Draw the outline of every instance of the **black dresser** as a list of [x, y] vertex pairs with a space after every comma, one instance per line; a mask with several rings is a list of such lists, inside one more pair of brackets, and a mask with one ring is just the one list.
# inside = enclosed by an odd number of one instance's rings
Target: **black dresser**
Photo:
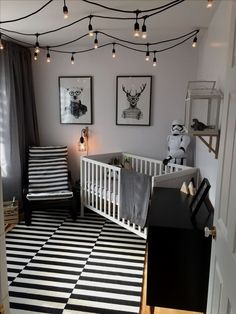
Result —
[[147, 297], [147, 305], [201, 312], [206, 312], [210, 260], [211, 246], [211, 237], [208, 238], [204, 237], [204, 226], [212, 227], [213, 219], [213, 211], [209, 211], [204, 203], [193, 221], [191, 218], [190, 203], [193, 197], [182, 193], [179, 189], [165, 188], [155, 188], [153, 194], [147, 222], [148, 222], [148, 242]]

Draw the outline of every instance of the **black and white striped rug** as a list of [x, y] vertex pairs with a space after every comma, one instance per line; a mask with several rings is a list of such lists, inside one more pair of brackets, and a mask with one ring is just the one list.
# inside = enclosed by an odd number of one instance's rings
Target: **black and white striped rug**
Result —
[[28, 227], [22, 222], [6, 235], [7, 257], [11, 314], [44, 313], [58, 314], [101, 313], [107, 314], [124, 313], [139, 313], [143, 273], [145, 249], [145, 241], [134, 234], [102, 217], [88, 211], [83, 218], [79, 217], [76, 222], [72, 221], [64, 210], [51, 210], [49, 211], [33, 211], [32, 225]]

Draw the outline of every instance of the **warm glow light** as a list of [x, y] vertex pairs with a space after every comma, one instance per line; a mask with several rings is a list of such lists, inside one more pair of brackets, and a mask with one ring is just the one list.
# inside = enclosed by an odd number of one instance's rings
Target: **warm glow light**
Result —
[[98, 47], [98, 43], [97, 34], [96, 32], [96, 37], [94, 41], [94, 48], [97, 49]]
[[0, 50], [3, 50], [4, 48], [4, 46], [1, 39], [0, 40]]
[[213, 0], [208, 0], [207, 6], [205, 7], [209, 8], [212, 8], [213, 4]]
[[35, 51], [34, 53], [34, 60], [37, 61], [38, 57], [38, 55]]
[[155, 53], [154, 51], [153, 63], [153, 67], [156, 67], [157, 65], [156, 51]]
[[79, 151], [83, 152], [87, 151], [88, 154], [88, 127], [87, 127], [81, 130], [81, 136], [79, 142]]
[[49, 50], [48, 48], [47, 51], [47, 57], [46, 55], [47, 59], [47, 63], [50, 63], [51, 61]]
[[66, 5], [66, 1], [64, 0], [64, 4], [63, 9], [64, 19], [67, 19], [68, 17], [68, 9]]
[[134, 37], [139, 37], [140, 36], [139, 25], [139, 24], [136, 20], [136, 23], [134, 25]]
[[140, 36], [144, 39], [148, 38], [147, 37], [147, 32], [145, 22], [142, 26], [142, 36]]
[[197, 37], [195, 36], [193, 40], [192, 45], [193, 48], [197, 47]]

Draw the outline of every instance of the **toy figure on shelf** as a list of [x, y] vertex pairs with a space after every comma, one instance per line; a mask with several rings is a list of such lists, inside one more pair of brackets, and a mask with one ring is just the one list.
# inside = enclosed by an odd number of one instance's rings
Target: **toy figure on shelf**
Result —
[[168, 145], [168, 156], [163, 160], [163, 164], [166, 165], [170, 162], [173, 163], [180, 164], [184, 164], [184, 160], [186, 160], [186, 151], [188, 146], [190, 142], [190, 138], [187, 134], [187, 131], [182, 121], [176, 120], [175, 119], [172, 123], [171, 130], [171, 135], [169, 135], [167, 139]]
[[192, 129], [193, 127], [194, 131], [202, 131], [206, 129], [214, 129], [214, 126], [210, 126], [206, 125], [202, 122], [201, 123], [198, 119], [194, 118], [193, 120], [192, 118], [193, 124], [191, 126]]

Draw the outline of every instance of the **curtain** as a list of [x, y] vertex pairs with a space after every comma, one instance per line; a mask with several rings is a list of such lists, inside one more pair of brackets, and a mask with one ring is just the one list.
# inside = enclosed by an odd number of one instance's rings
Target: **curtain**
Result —
[[3, 192], [4, 200], [10, 200], [14, 196], [20, 201], [22, 197], [22, 190], [27, 180], [27, 163], [28, 147], [32, 145], [39, 145], [39, 140], [33, 84], [31, 60], [31, 54], [29, 49], [18, 45], [14, 43], [4, 41], [4, 50], [0, 50], [0, 145], [1, 165], [3, 185]]

